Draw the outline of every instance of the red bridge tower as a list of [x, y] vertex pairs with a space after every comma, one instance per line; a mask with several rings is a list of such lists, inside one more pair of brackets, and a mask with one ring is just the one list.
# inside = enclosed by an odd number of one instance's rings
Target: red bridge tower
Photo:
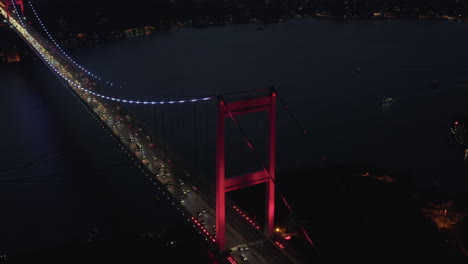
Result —
[[7, 20], [9, 20], [10, 14], [10, 6], [19, 5], [22, 17], [24, 17], [24, 7], [23, 0], [5, 0], [5, 6], [7, 14]]
[[[221, 96], [218, 100], [217, 128], [216, 137], [216, 235], [220, 252], [225, 251], [226, 233], [226, 221], [225, 198], [225, 193], [235, 190], [252, 186], [257, 184], [266, 183], [266, 221], [264, 233], [268, 236], [272, 236], [274, 229], [275, 197], [275, 174], [276, 136], [276, 100], [277, 96], [274, 90], [271, 90], [269, 95], [264, 97], [228, 103], [227, 104]], [[269, 121], [268, 164], [267, 169], [240, 176], [226, 179], [225, 176], [225, 118], [234, 118], [236, 116], [260, 111], [267, 111]]]

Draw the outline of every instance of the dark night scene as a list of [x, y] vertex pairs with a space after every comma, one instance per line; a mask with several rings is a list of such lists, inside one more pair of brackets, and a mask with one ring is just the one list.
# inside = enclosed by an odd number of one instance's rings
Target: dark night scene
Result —
[[0, 264], [189, 263], [212, 264], [342, 264], [468, 264], [468, 0], [26, 0], [0, 0], [0, 137], [4, 141], [0, 149]]

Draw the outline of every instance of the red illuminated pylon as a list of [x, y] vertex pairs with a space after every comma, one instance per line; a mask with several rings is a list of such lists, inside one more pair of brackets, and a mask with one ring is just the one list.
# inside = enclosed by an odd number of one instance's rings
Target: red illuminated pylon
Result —
[[23, 0], [5, 0], [5, 4], [7, 15], [7, 20], [9, 20], [10, 13], [10, 9], [9, 7], [13, 5], [19, 5], [22, 17], [24, 17], [24, 7]]
[[[228, 103], [227, 104], [221, 96], [218, 101], [217, 129], [216, 138], [216, 235], [218, 243], [218, 247], [221, 252], [225, 250], [226, 230], [225, 199], [225, 193], [231, 191], [262, 183], [266, 183], [266, 215], [265, 234], [270, 237], [273, 233], [274, 227], [275, 199], [275, 187], [274, 183], [275, 177], [276, 133], [276, 93], [272, 90], [269, 96]], [[267, 110], [269, 122], [269, 136], [268, 167], [264, 170], [259, 171], [236, 177], [225, 179], [225, 118], [233, 118], [238, 115], [258, 112]]]

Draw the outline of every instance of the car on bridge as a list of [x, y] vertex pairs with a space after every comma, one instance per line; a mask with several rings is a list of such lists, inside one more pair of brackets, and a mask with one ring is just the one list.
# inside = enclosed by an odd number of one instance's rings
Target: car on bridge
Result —
[[182, 186], [185, 184], [180, 178], [178, 178], [179, 184]]
[[205, 211], [207, 210], [203, 209], [197, 212], [198, 217], [199, 216], [201, 216], [207, 212]]
[[241, 244], [243, 245], [239, 245], [238, 248], [240, 251], [248, 251], [249, 250], [249, 246], [248, 248], [247, 244]]
[[136, 150], [140, 151], [144, 148], [137, 142], [135, 143], [136, 147]]

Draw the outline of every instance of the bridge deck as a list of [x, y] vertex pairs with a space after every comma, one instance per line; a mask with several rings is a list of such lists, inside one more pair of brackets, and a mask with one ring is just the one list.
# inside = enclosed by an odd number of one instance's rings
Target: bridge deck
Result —
[[[10, 23], [16, 31], [31, 47], [46, 64], [70, 89], [79, 99], [83, 105], [101, 124], [112, 136], [119, 140], [121, 147], [142, 171], [159, 191], [159, 195], [174, 205], [176, 209], [180, 211], [208, 243], [212, 249], [216, 249], [215, 226], [215, 215], [214, 190], [212, 186], [206, 179], [198, 177], [196, 178], [183, 168], [183, 163], [175, 151], [174, 151], [146, 129], [143, 124], [128, 112], [123, 105], [114, 101], [110, 101], [78, 88], [81, 87], [99, 94], [100, 89], [97, 83], [87, 78], [83, 72], [70, 62], [48, 41], [38, 34], [28, 25], [27, 31], [15, 18], [14, 14], [10, 18]], [[235, 251], [231, 257], [239, 263], [300, 263], [300, 261], [293, 259], [261, 233], [260, 228], [249, 223], [234, 210], [234, 204], [228, 200], [227, 211], [228, 220], [226, 247], [231, 248], [241, 244], [250, 245], [250, 250], [242, 252], [249, 260], [242, 261], [241, 252]], [[6, 18], [5, 6], [0, 3], [0, 13]], [[199, 215], [201, 210], [206, 211]]]

